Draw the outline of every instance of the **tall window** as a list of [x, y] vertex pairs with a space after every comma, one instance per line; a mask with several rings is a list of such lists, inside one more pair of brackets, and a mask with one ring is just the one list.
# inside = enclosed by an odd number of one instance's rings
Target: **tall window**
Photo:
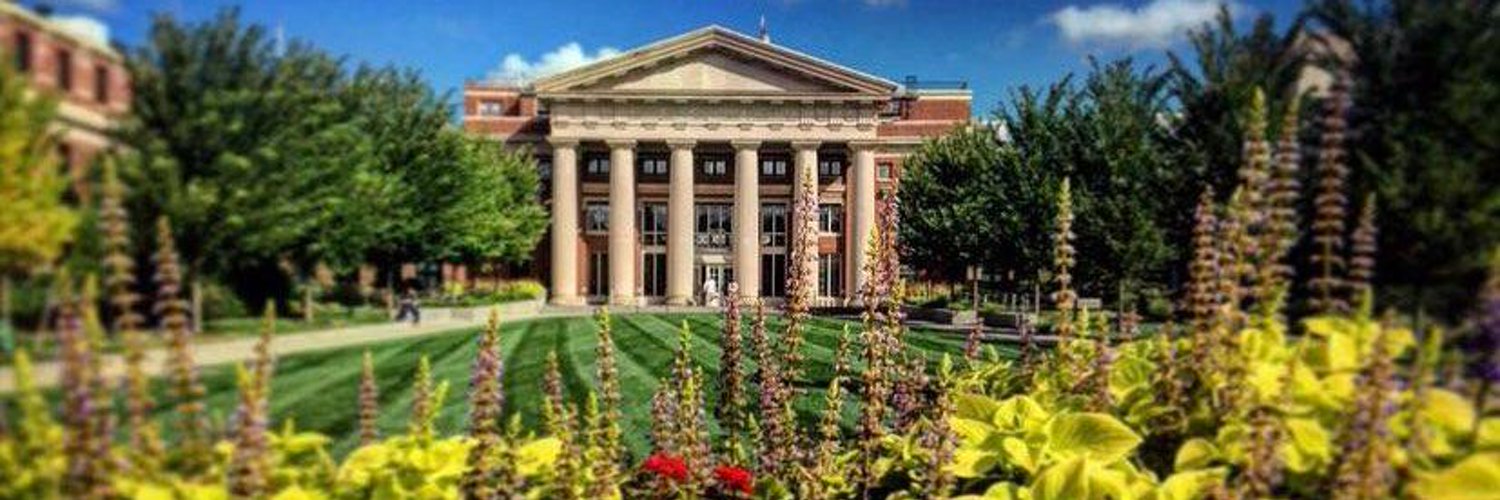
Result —
[[609, 260], [607, 252], [590, 252], [589, 257], [589, 271], [588, 294], [592, 296], [608, 296], [610, 284], [609, 277]]
[[59, 165], [65, 173], [71, 176], [73, 159], [72, 149], [69, 144], [62, 142], [57, 142], [55, 152], [58, 159]]
[[641, 244], [645, 246], [662, 246], [666, 244], [667, 205], [663, 203], [647, 203], [642, 205], [639, 214], [639, 221]]
[[783, 253], [768, 253], [761, 255], [761, 292], [764, 296], [773, 297], [784, 297], [786, 293], [787, 271], [787, 255]]
[[842, 232], [843, 224], [843, 211], [841, 205], [823, 204], [819, 206], [819, 216], [818, 225], [820, 233], [838, 234]]
[[699, 204], [695, 206], [696, 224], [695, 246], [704, 249], [725, 249], [729, 248], [732, 231], [732, 204]]
[[780, 158], [768, 158], [761, 160], [761, 175], [771, 177], [783, 177], [787, 176], [788, 160]]
[[641, 175], [646, 176], [658, 176], [667, 174], [668, 163], [667, 158], [650, 156], [642, 156], [639, 161]]
[[705, 158], [700, 162], [700, 168], [702, 173], [707, 176], [723, 176], [727, 175], [728, 160], [721, 157], [716, 158], [715, 157]]
[[843, 158], [827, 158], [825, 159], [820, 159], [818, 163], [818, 170], [820, 178], [828, 178], [830, 179], [839, 177], [843, 175]]
[[17, 32], [14, 51], [15, 63], [16, 68], [22, 72], [29, 72], [32, 67], [32, 41], [31, 34], [26, 32]]
[[762, 204], [761, 217], [761, 238], [763, 246], [776, 247], [785, 247], [787, 243], [787, 205], [779, 204]]
[[877, 174], [878, 178], [883, 180], [892, 178], [893, 170], [893, 164], [883, 162], [877, 165]]
[[585, 231], [593, 233], [607, 232], [609, 228], [609, 206], [607, 202], [587, 202], [585, 205]]
[[586, 173], [590, 175], [607, 175], [610, 171], [610, 159], [605, 156], [593, 156], [586, 159]]
[[841, 253], [819, 254], [818, 261], [818, 289], [821, 296], [834, 297], [843, 296], [843, 265]]
[[73, 86], [72, 57], [69, 51], [60, 49], [57, 54], [56, 69], [56, 80], [58, 87], [66, 91], [71, 91]]
[[107, 103], [109, 99], [110, 72], [107, 66], [101, 64], [95, 66], [94, 77], [94, 96], [96, 101], [100, 103]]
[[665, 253], [658, 251], [643, 253], [642, 258], [642, 274], [645, 296], [658, 297], [666, 295], [667, 266]]

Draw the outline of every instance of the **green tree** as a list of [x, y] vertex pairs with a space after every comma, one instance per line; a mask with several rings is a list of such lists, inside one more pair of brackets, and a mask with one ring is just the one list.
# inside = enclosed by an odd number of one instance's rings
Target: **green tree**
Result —
[[1164, 119], [1169, 113], [1162, 75], [1150, 70], [1137, 70], [1129, 60], [1098, 65], [1078, 84], [1069, 77], [1041, 92], [1022, 87], [1013, 96], [1011, 104], [997, 111], [996, 120], [1005, 124], [1010, 140], [1000, 144], [989, 127], [973, 127], [925, 144], [909, 161], [910, 169], [902, 184], [903, 243], [914, 263], [948, 278], [960, 277], [966, 264], [979, 263], [991, 271], [1029, 281], [1051, 265], [1050, 221], [1055, 217], [1056, 190], [1064, 178], [1072, 178], [1079, 257], [1075, 275], [1083, 293], [1111, 298], [1122, 284], [1131, 289], [1143, 286], [1162, 288], [1172, 282], [1181, 257], [1166, 243], [1187, 235], [1186, 217], [1176, 212], [1179, 198], [1193, 199], [1187, 173], [1175, 166], [1173, 124]]
[[1004, 257], [1020, 255], [1026, 246], [1015, 240], [997, 237], [996, 232], [1014, 228], [1024, 222], [1011, 209], [1022, 205], [1007, 203], [996, 206], [998, 199], [1014, 193], [996, 185], [1003, 180], [999, 174], [1000, 156], [1007, 153], [997, 141], [993, 127], [976, 125], [924, 143], [908, 161], [901, 185], [901, 236], [910, 262], [919, 263], [923, 270], [945, 279], [962, 279], [967, 265], [1000, 266], [1010, 264]]
[[[1219, 193], [1231, 193], [1237, 181], [1235, 175], [1242, 158], [1241, 149], [1246, 128], [1245, 115], [1257, 90], [1267, 93], [1269, 137], [1276, 137], [1297, 81], [1307, 61], [1307, 49], [1301, 17], [1283, 30], [1276, 29], [1274, 17], [1268, 14], [1259, 15], [1243, 33], [1237, 30], [1228, 9], [1223, 7], [1215, 21], [1190, 32], [1191, 59], [1169, 52], [1168, 88], [1176, 109], [1182, 118], [1177, 128], [1180, 145], [1172, 150], [1185, 157], [1180, 161], [1195, 177], [1194, 185], [1209, 184]], [[1185, 203], [1184, 207], [1190, 214], [1192, 205]]]
[[0, 200], [5, 200], [0, 205], [0, 274], [24, 273], [57, 260], [71, 237], [77, 221], [77, 213], [63, 201], [68, 187], [68, 179], [54, 159], [55, 136], [47, 130], [55, 114], [55, 102], [48, 97], [31, 95], [24, 77], [8, 64], [0, 64]]
[[1309, 15], [1332, 36], [1348, 43], [1352, 64], [1347, 68], [1353, 81], [1350, 156], [1355, 193], [1374, 192], [1380, 198], [1378, 267], [1375, 276], [1380, 304], [1438, 314], [1452, 321], [1472, 308], [1474, 292], [1483, 281], [1489, 255], [1500, 243], [1500, 116], [1493, 111], [1500, 107], [1500, 1], [1438, 2], [1399, 0], [1369, 4], [1344, 0], [1320, 0], [1309, 6]]
[[121, 134], [140, 156], [131, 168], [132, 210], [143, 232], [147, 222], [165, 214], [173, 221], [185, 261], [192, 271], [228, 281], [250, 303], [287, 295], [291, 278], [281, 271], [285, 262], [306, 270], [319, 261], [344, 270], [362, 261], [365, 252], [383, 232], [393, 200], [393, 180], [378, 171], [374, 148], [357, 115], [338, 99], [348, 80], [341, 60], [298, 42], [279, 55], [262, 27], [241, 24], [235, 11], [229, 10], [202, 24], [181, 24], [168, 17], [157, 17], [145, 44], [127, 58], [133, 77], [133, 119]]
[[516, 262], [528, 260], [547, 224], [548, 217], [538, 200], [539, 183], [537, 166], [526, 151], [507, 151], [502, 145], [486, 139], [464, 138], [463, 155], [459, 166], [465, 179], [458, 190], [450, 194], [454, 200], [433, 216], [446, 235], [441, 253], [433, 256], [455, 260], [489, 262], [493, 261]]
[[346, 106], [359, 117], [361, 131], [371, 139], [377, 172], [397, 180], [389, 195], [393, 201], [391, 216], [383, 232], [369, 251], [369, 260], [387, 267], [440, 255], [449, 232], [430, 214], [441, 213], [454, 198], [451, 194], [464, 189], [467, 172], [461, 167], [464, 151], [461, 135], [451, 130], [453, 118], [445, 97], [437, 95], [415, 72], [391, 68], [362, 67], [355, 72], [349, 85], [340, 95]]

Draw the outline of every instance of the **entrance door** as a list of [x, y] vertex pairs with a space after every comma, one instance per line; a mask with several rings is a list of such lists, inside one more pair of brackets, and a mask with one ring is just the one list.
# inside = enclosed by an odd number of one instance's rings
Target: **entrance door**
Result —
[[[733, 279], [733, 271], [730, 265], [724, 264], [703, 264], [698, 267], [696, 274], [697, 279], [695, 293], [699, 298], [699, 304], [716, 307], [722, 304], [713, 302], [714, 295], [721, 299], [727, 294], [728, 285]], [[706, 286], [712, 280], [712, 286]]]

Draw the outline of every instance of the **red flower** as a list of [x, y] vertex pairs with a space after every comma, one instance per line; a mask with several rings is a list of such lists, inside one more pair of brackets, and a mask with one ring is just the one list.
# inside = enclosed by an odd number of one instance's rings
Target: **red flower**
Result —
[[718, 481], [728, 490], [735, 490], [748, 495], [753, 493], [753, 477], [752, 473], [745, 469], [737, 467], [727, 466], [719, 466], [714, 469], [714, 474]]
[[687, 480], [689, 474], [686, 463], [679, 458], [674, 456], [662, 453], [658, 453], [647, 458], [643, 464], [643, 469], [665, 478], [673, 480], [675, 482], [683, 482]]

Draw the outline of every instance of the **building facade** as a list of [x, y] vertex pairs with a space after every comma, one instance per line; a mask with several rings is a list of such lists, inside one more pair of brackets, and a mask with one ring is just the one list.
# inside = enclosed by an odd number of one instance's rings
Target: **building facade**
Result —
[[0, 2], [0, 52], [4, 53], [7, 61], [30, 81], [33, 89], [57, 100], [57, 116], [54, 126], [58, 159], [73, 179], [73, 193], [81, 199], [89, 198], [89, 169], [97, 156], [113, 146], [109, 133], [117, 121], [128, 112], [130, 100], [130, 80], [121, 54], [108, 44], [72, 33], [54, 21], [45, 13], [38, 13], [11, 2]]
[[538, 253], [538, 270], [550, 284], [551, 301], [558, 304], [702, 304], [708, 296], [724, 294], [727, 283], [737, 282], [741, 296], [775, 299], [786, 294], [792, 199], [806, 189], [816, 190], [818, 202], [818, 269], [814, 281], [820, 305], [850, 303], [862, 284], [866, 242], [874, 229], [877, 191], [895, 188], [903, 158], [926, 138], [946, 132], [969, 121], [971, 94], [962, 84], [923, 90], [912, 79], [903, 85], [837, 65], [752, 37], [712, 25], [541, 80], [525, 87], [471, 84], [464, 89], [464, 126], [470, 132], [531, 150], [537, 157], [552, 215], [550, 233]]

